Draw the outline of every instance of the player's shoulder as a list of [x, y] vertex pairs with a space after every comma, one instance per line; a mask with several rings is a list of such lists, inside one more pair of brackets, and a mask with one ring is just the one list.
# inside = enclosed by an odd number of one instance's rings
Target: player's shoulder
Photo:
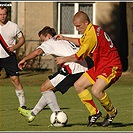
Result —
[[7, 24], [8, 26], [12, 27], [16, 28], [14, 27], [19, 27], [18, 24], [15, 23], [11, 21], [8, 21]]
[[49, 43], [54, 43], [56, 41], [54, 40], [56, 39], [52, 38], [44, 42]]
[[98, 32], [103, 31], [102, 27], [101, 27], [98, 25], [93, 25], [94, 29]]
[[13, 25], [17, 25], [17, 24], [11, 21], [8, 21], [7, 24]]
[[52, 38], [48, 40], [43, 42], [42, 45], [47, 46], [45, 45], [49, 46], [47, 45], [53, 45], [55, 42], [56, 41]]
[[50, 39], [44, 42], [44, 44], [57, 46], [57, 45], [60, 46], [58, 45], [69, 43], [68, 41], [64, 40], [57, 40], [53, 38]]
[[57, 40], [54, 38], [52, 38], [48, 40], [45, 42], [52, 43], [50, 42], [57, 44], [62, 43], [66, 43], [68, 41], [64, 40]]

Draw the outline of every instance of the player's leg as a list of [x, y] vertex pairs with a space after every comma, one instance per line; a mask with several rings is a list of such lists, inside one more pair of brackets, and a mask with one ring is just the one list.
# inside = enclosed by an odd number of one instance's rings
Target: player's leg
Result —
[[25, 116], [28, 122], [32, 122], [37, 114], [46, 106], [48, 105], [52, 111], [59, 111], [60, 109], [55, 95], [53, 91], [55, 91], [55, 87], [59, 85], [59, 86], [60, 88], [60, 82], [64, 79], [65, 79], [66, 76], [65, 76], [61, 74], [60, 75], [60, 71], [57, 71], [57, 72], [49, 76], [49, 79], [48, 79], [42, 84], [41, 89], [42, 96], [39, 100], [38, 102], [32, 110], [27, 110], [20, 108], [18, 108], [19, 111], [21, 115]]
[[106, 109], [109, 114], [114, 114], [114, 110], [115, 110], [113, 106], [109, 97], [108, 98], [108, 94], [104, 91], [106, 89], [107, 85], [107, 84], [104, 79], [100, 78], [98, 78], [92, 88], [92, 92], [95, 97], [99, 100], [102, 106]]
[[43, 108], [48, 105], [53, 112], [55, 111], [59, 111], [60, 110], [56, 97], [55, 93], [53, 92], [54, 88], [54, 87], [51, 83], [49, 79], [48, 79], [42, 84], [41, 89], [42, 96], [41, 97], [35, 106], [32, 110], [27, 110], [20, 108], [18, 108], [18, 109], [20, 113], [20, 114], [24, 116], [28, 122], [32, 122], [35, 118], [36, 115], [41, 111], [42, 111]]
[[55, 111], [59, 111], [60, 110], [56, 97], [54, 91], [53, 93], [54, 87], [51, 83], [49, 79], [48, 79], [42, 84], [41, 89], [42, 96], [34, 108], [31, 110], [32, 114], [37, 115], [44, 107], [48, 105], [53, 112]]
[[20, 107], [22, 107], [26, 108], [25, 100], [24, 91], [22, 84], [20, 82], [19, 75], [19, 71], [16, 57], [15, 56], [12, 56], [8, 57], [4, 59], [1, 60], [1, 64], [4, 69], [5, 69], [7, 75], [8, 74], [10, 77], [11, 81], [13, 84], [15, 88], [15, 91], [19, 101]]
[[112, 123], [113, 118], [116, 116], [117, 112], [116, 108], [113, 106], [111, 101], [108, 95], [104, 90], [106, 89], [107, 85], [107, 84], [103, 78], [98, 78], [95, 83], [93, 87], [92, 88], [92, 92], [94, 96], [98, 99], [103, 107], [104, 107], [107, 112], [107, 116], [105, 117], [107, 117], [106, 122], [104, 120], [103, 125], [103, 126], [107, 126]]
[[87, 86], [92, 86], [92, 83], [87, 79], [91, 77], [87, 77], [90, 76], [86, 73], [85, 73], [75, 82], [74, 86], [76, 91], [77, 91], [78, 95], [82, 102], [86, 107], [90, 113], [88, 126], [92, 126], [96, 121], [102, 114], [95, 105], [95, 104], [94, 102], [91, 94], [87, 88], [89, 87]]
[[20, 108], [21, 107], [26, 109], [26, 102], [25, 98], [24, 91], [22, 84], [20, 83], [19, 76], [10, 76], [11, 80], [11, 81], [15, 87], [15, 91], [16, 95], [18, 98], [20, 104]]
[[56, 89], [56, 91], [60, 91], [63, 95], [72, 85], [73, 87], [74, 82], [83, 74], [81, 73], [73, 75], [69, 75], [67, 76], [63, 75], [58, 72], [54, 74], [49, 76], [49, 79], [47, 80], [42, 84], [41, 91], [43, 95], [42, 96], [36, 105], [33, 109], [34, 110], [28, 111], [30, 110], [26, 110], [19, 108], [20, 113], [24, 116], [25, 116], [28, 122], [30, 122], [34, 120], [36, 114], [37, 115], [46, 105], [50, 105], [48, 106], [50, 107], [52, 111], [57, 111], [61, 109], [58, 106], [58, 105], [55, 95], [51, 90], [55, 91], [55, 87]]

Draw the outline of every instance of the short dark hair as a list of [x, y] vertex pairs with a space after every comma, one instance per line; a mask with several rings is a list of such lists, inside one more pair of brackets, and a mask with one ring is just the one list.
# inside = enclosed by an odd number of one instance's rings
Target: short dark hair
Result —
[[80, 18], [80, 21], [86, 21], [87, 20], [90, 24], [90, 20], [88, 15], [86, 15], [88, 14], [82, 11], [79, 11], [74, 15], [73, 20], [73, 21], [78, 18]]
[[6, 9], [7, 10], [6, 14], [8, 14], [8, 8], [5, 6], [0, 6], [0, 9], [3, 9], [1, 10]]
[[56, 34], [56, 33], [55, 29], [48, 26], [45, 26], [40, 32], [39, 30], [38, 36], [40, 37], [41, 34], [45, 36], [47, 36], [47, 34], [50, 34], [53, 38]]

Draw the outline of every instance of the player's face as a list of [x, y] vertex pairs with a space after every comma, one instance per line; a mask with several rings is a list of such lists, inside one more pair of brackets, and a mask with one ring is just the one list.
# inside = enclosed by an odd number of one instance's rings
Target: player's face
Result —
[[40, 38], [42, 42], [46, 41], [50, 39], [49, 36], [49, 34], [46, 35], [48, 36], [45, 36], [41, 34], [40, 37]]
[[0, 8], [0, 23], [4, 24], [6, 22], [7, 18], [7, 10], [5, 8], [3, 9]]
[[77, 19], [73, 21], [74, 26], [75, 26], [77, 31], [79, 31], [82, 35], [85, 31], [87, 27], [88, 23], [89, 22], [84, 21], [86, 22], [82, 22], [78, 19]]

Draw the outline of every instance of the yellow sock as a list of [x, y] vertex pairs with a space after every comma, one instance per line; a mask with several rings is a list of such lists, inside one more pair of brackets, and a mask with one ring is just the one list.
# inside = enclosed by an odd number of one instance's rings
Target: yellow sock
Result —
[[108, 114], [114, 114], [115, 113], [115, 109], [111, 102], [111, 101], [108, 96], [106, 92], [105, 93], [105, 94], [103, 98], [101, 99], [100, 100], [101, 105], [106, 109]]
[[95, 105], [93, 101], [91, 93], [86, 89], [87, 90], [85, 90], [79, 94], [78, 95], [82, 102], [87, 108], [90, 113], [90, 117], [91, 116], [97, 113], [98, 111], [98, 110]]

